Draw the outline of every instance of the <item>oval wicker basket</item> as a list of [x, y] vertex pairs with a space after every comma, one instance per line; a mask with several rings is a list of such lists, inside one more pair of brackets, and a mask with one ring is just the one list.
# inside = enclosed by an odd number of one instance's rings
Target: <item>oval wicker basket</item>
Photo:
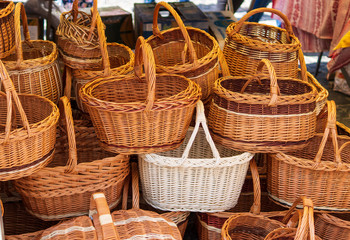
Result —
[[57, 139], [55, 159], [47, 167], [28, 177], [15, 181], [15, 186], [17, 190], [21, 195], [28, 211], [37, 217], [44, 220], [59, 220], [74, 216], [84, 215], [88, 213], [91, 194], [97, 191], [102, 192], [106, 195], [110, 208], [114, 208], [121, 200], [122, 189], [125, 179], [129, 173], [129, 158], [125, 155], [116, 155], [104, 151], [100, 148], [93, 128], [81, 126], [74, 127], [71, 109], [69, 101], [67, 97], [62, 97], [60, 103], [61, 116], [65, 116], [66, 133], [68, 136], [68, 145], [67, 142], [67, 137], [63, 135]]
[[[164, 2], [158, 2], [155, 8], [153, 16], [153, 35], [148, 38], [147, 41], [153, 49], [157, 72], [162, 73], [180, 74], [196, 82], [201, 87], [203, 103], [207, 100], [211, 94], [213, 85], [219, 74], [219, 65], [218, 56], [220, 49], [216, 40], [206, 32], [197, 28], [189, 27], [185, 27], [180, 17], [174, 9], [168, 4]], [[166, 30], [161, 32], [158, 27], [158, 15], [160, 7], [166, 8], [175, 19], [179, 27]]]
[[83, 69], [90, 69], [99, 68], [102, 62], [96, 25], [97, 15], [98, 12], [97, 7], [97, 0], [93, 1], [92, 15], [90, 15], [78, 10], [78, 0], [74, 0], [72, 9], [71, 11], [62, 13], [60, 17], [60, 23], [56, 31], [57, 43], [60, 53], [65, 64], [66, 65], [72, 68]]
[[[314, 136], [316, 124], [316, 111], [317, 89], [311, 84], [301, 80], [290, 78], [277, 78], [271, 63], [265, 59], [260, 62], [255, 76], [237, 77], [228, 76], [218, 79], [215, 83], [213, 101], [211, 102], [208, 119], [209, 127], [212, 133], [214, 141], [227, 147], [241, 151], [256, 152], [273, 152], [281, 150], [289, 150], [301, 148], [307, 144], [308, 140]], [[269, 72], [269, 76], [261, 73], [262, 69], [266, 65]], [[258, 84], [251, 81], [256, 79]]]
[[271, 198], [279, 204], [284, 205], [291, 205], [293, 198], [303, 195], [307, 196], [314, 202], [315, 210], [322, 211], [350, 211], [350, 173], [349, 155], [350, 153], [350, 137], [346, 136], [338, 136], [336, 124], [336, 110], [335, 103], [332, 101], [327, 103], [328, 107], [328, 120], [326, 128], [323, 134], [316, 134], [315, 136], [306, 147], [295, 152], [270, 154], [272, 155], [268, 160], [268, 191]]
[[[80, 91], [80, 96], [83, 102], [87, 107], [102, 147], [108, 151], [129, 154], [135, 153], [139, 154], [144, 153], [165, 151], [177, 148], [183, 141], [190, 123], [195, 105], [200, 97], [200, 90], [197, 84], [190, 80], [182, 76], [170, 74], [155, 74], [154, 60], [152, 50], [142, 37], [139, 37], [136, 47], [135, 68], [135, 75], [115, 76], [93, 80], [82, 87]], [[145, 69], [145, 76], [137, 77], [141, 75], [141, 70], [142, 54], [144, 59]]]
[[[61, 75], [58, 64], [58, 54], [56, 45], [54, 42], [43, 40], [30, 40], [30, 35], [29, 35], [27, 19], [24, 7], [22, 3], [17, 3], [15, 11], [15, 22], [16, 52], [3, 59], [3, 62], [18, 93], [25, 93], [39, 95], [47, 98], [55, 103], [57, 103], [62, 93], [62, 84]], [[22, 16], [23, 30], [25, 37], [25, 41], [21, 41], [21, 18]]]
[[171, 151], [155, 154], [139, 155], [139, 161], [140, 173], [144, 199], [153, 207], [164, 210], [177, 211], [208, 212], [213, 212], [224, 211], [235, 206], [241, 191], [246, 175], [248, 168], [249, 162], [255, 154], [238, 152], [233, 150], [221, 147], [216, 147], [210, 135], [206, 122], [203, 103], [200, 100], [197, 104], [196, 126], [188, 131], [185, 141], [179, 148]]
[[[298, 62], [298, 53], [301, 45], [297, 37], [294, 35], [291, 24], [286, 16], [278, 10], [266, 8], [259, 8], [250, 11], [237, 22], [235, 22], [229, 25], [226, 30], [227, 37], [226, 37], [223, 51], [229, 67], [232, 76], [240, 76], [253, 75], [259, 63], [263, 59], [269, 59], [276, 70], [276, 75], [279, 77], [286, 77], [297, 78]], [[276, 14], [282, 18], [286, 26], [286, 30], [276, 27], [260, 23], [246, 22], [250, 16], [262, 12], [269, 12]]]
[[350, 239], [350, 221], [347, 221], [331, 215], [330, 214], [322, 213], [317, 216], [315, 224], [315, 228], [316, 234], [320, 236], [323, 240], [344, 239]]
[[14, 26], [15, 22], [14, 17], [14, 13], [15, 5], [13, 1], [0, 1], [0, 34], [1, 38], [0, 45], [0, 57], [1, 59], [8, 56], [9, 55], [15, 50], [15, 30]]

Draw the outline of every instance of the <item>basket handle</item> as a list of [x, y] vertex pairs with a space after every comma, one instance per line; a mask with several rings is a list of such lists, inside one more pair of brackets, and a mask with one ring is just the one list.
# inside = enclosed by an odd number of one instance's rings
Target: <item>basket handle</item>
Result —
[[300, 67], [301, 69], [301, 79], [306, 82], [308, 82], [307, 71], [306, 63], [305, 60], [303, 52], [300, 48], [298, 51]]
[[254, 157], [250, 162], [250, 168], [252, 176], [253, 183], [254, 199], [253, 205], [251, 206], [250, 211], [250, 212], [254, 214], [259, 215], [261, 210], [261, 192], [260, 179], [257, 165], [256, 164]]
[[74, 0], [73, 3], [72, 8], [73, 18], [73, 22], [76, 22], [77, 21], [77, 17], [79, 12], [78, 10], [78, 6], [79, 0]]
[[104, 25], [101, 18], [99, 13], [97, 11], [97, 28], [99, 39], [99, 43], [102, 57], [104, 76], [106, 77], [111, 75], [110, 62], [107, 47], [107, 40], [105, 34]]
[[252, 80], [257, 80], [261, 86], [260, 76], [261, 77], [263, 75], [262, 72], [263, 67], [266, 66], [268, 70], [270, 78], [270, 94], [271, 98], [269, 103], [268, 106], [276, 106], [278, 99], [279, 94], [280, 96], [280, 90], [277, 81], [277, 77], [274, 69], [271, 63], [268, 59], [262, 59], [259, 63], [257, 69], [256, 74], [249, 78], [241, 90], [241, 93], [244, 93], [245, 90]]
[[264, 12], [269, 12], [278, 15], [284, 21], [286, 30], [287, 30], [287, 39], [289, 43], [291, 41], [290, 38], [290, 37], [294, 36], [294, 32], [293, 31], [292, 26], [286, 15], [284, 14], [280, 11], [275, 9], [269, 8], [258, 8], [250, 11], [241, 18], [236, 24], [232, 31], [228, 34], [230, 38], [232, 35], [238, 33], [243, 25], [245, 21], [246, 21], [252, 16], [256, 14]]
[[337, 134], [336, 119], [336, 106], [334, 101], [333, 100], [331, 101], [327, 101], [328, 115], [327, 123], [325, 129], [322, 140], [320, 144], [319, 149], [314, 159], [316, 167], [321, 161], [325, 146], [328, 139], [330, 132], [332, 135], [332, 141], [334, 149], [335, 159], [335, 160], [338, 164], [342, 163], [340, 154], [342, 149], [349, 143], [342, 144], [344, 145], [339, 149], [338, 146]]
[[71, 106], [69, 99], [65, 96], [61, 96], [59, 103], [60, 116], [65, 119], [64, 120], [66, 131], [66, 133], [68, 138], [69, 150], [69, 157], [66, 165], [65, 172], [66, 173], [71, 173], [75, 171], [77, 164], [77, 158], [78, 160], [77, 152], [76, 141], [74, 125]]
[[89, 31], [88, 40], [92, 40], [91, 39], [93, 35], [93, 32], [97, 24], [97, 16], [98, 12], [97, 5], [97, 0], [93, 0], [93, 6], [91, 10], [92, 14], [91, 26]]
[[148, 87], [148, 93], [146, 101], [146, 106], [145, 111], [149, 111], [152, 109], [155, 99], [155, 91], [156, 77], [156, 73], [155, 62], [153, 52], [151, 47], [145, 40], [141, 35], [137, 40], [135, 48], [135, 64], [134, 69], [135, 75], [139, 78], [141, 78], [142, 72], [142, 61], [145, 69], [145, 75]]
[[31, 131], [27, 117], [25, 112], [20, 101], [17, 93], [11, 79], [10, 78], [3, 63], [0, 60], [0, 78], [5, 90], [7, 102], [7, 112], [6, 119], [5, 134], [4, 143], [8, 142], [10, 138], [11, 128], [12, 124], [13, 110], [13, 101], [16, 106], [21, 117], [21, 120], [23, 124], [24, 129], [26, 129], [29, 137], [30, 135], [31, 137]]
[[[94, 222], [99, 222], [99, 224], [94, 224], [97, 225], [101, 225], [103, 239], [119, 240], [121, 239], [118, 234], [114, 225], [113, 221], [108, 204], [107, 203], [104, 193], [94, 193], [91, 197], [90, 203], [89, 218], [93, 218]], [[97, 213], [98, 217], [96, 215]]]
[[156, 4], [153, 16], [153, 35], [154, 35], [162, 39], [165, 37], [161, 34], [161, 33], [158, 26], [158, 16], [160, 8], [161, 7], [163, 7], [167, 9], [171, 14], [174, 18], [179, 27], [186, 42], [185, 49], [182, 56], [183, 62], [185, 62], [185, 58], [187, 49], [188, 48], [190, 58], [190, 62], [197, 66], [198, 62], [197, 55], [194, 48], [194, 47], [187, 30], [181, 18], [171, 5], [163, 1], [162, 1]]
[[206, 121], [206, 119], [204, 111], [204, 107], [203, 103], [200, 99], [197, 103], [196, 112], [196, 123], [193, 131], [185, 149], [182, 156], [182, 161], [180, 165], [182, 165], [188, 158], [190, 150], [198, 133], [200, 125], [202, 125], [202, 127], [205, 133], [206, 139], [209, 144], [214, 157], [216, 160], [216, 165], [218, 165], [220, 160], [220, 155], [210, 134]]
[[221, 69], [222, 77], [226, 77], [231, 75], [229, 70], [228, 65], [223, 53], [219, 47], [218, 49], [218, 57]]

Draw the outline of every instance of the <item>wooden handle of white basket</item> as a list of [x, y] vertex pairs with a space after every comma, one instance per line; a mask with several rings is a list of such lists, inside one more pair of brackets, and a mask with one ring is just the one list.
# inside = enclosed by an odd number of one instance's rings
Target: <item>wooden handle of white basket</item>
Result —
[[153, 18], [153, 35], [157, 36], [162, 39], [165, 37], [161, 34], [161, 33], [158, 26], [158, 16], [160, 8], [161, 7], [163, 7], [167, 9], [174, 18], [180, 29], [185, 40], [186, 45], [185, 46], [185, 50], [183, 54], [183, 61], [185, 60], [186, 52], [186, 46], [188, 49], [190, 58], [190, 62], [194, 64], [195, 65], [197, 65], [198, 61], [196, 52], [187, 30], [181, 18], [178, 14], [173, 8], [172, 6], [167, 3], [163, 1], [158, 3], [157, 4], [154, 11]]
[[260, 214], [261, 208], [261, 192], [260, 179], [259, 175], [258, 168], [254, 159], [254, 157], [250, 162], [250, 168], [253, 182], [254, 200], [253, 204], [250, 209], [250, 212], [257, 215]]
[[100, 224], [94, 224], [97, 225], [101, 225], [102, 231], [102, 239], [119, 240], [120, 240], [120, 238], [118, 234], [114, 225], [113, 221], [108, 204], [107, 203], [105, 196], [103, 193], [94, 193], [91, 198], [89, 216], [93, 218], [94, 222], [98, 222]]
[[132, 177], [132, 208], [135, 209], [139, 209], [140, 196], [139, 189], [139, 174], [138, 170], [137, 163], [133, 162], [131, 164], [132, 175], [131, 179]]

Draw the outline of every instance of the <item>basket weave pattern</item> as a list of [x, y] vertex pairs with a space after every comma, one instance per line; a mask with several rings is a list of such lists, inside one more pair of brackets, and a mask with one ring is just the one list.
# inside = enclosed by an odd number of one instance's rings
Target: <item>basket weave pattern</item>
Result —
[[1, 38], [0, 45], [0, 58], [3, 58], [7, 56], [13, 52], [15, 48], [15, 33], [14, 26], [15, 22], [14, 17], [14, 12], [15, 6], [14, 2], [10, 1], [0, 1], [0, 34]]
[[322, 237], [323, 240], [340, 239], [349, 239], [350, 237], [350, 222], [348, 221], [343, 220], [332, 215], [323, 213], [324, 214], [319, 214], [316, 219], [315, 226], [315, 230], [317, 235], [321, 237]]

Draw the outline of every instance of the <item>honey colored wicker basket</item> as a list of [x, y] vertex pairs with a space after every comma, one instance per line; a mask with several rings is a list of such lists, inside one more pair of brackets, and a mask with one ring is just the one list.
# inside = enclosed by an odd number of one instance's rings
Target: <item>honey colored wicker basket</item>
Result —
[[0, 78], [6, 93], [0, 92], [0, 181], [6, 181], [24, 177], [34, 173], [49, 163], [53, 157], [56, 139], [56, 127], [59, 116], [59, 112], [57, 106], [49, 100], [41, 96], [26, 94], [17, 94], [10, 78], [4, 66], [0, 61]]
[[14, 12], [15, 6], [14, 2], [10, 1], [0, 1], [0, 34], [2, 41], [0, 41], [0, 57], [1, 59], [11, 54], [15, 49], [15, 38], [14, 23], [15, 25], [14, 16]]
[[313, 200], [315, 210], [322, 211], [350, 211], [350, 173], [349, 175], [350, 167], [349, 161], [350, 147], [349, 148], [350, 138], [342, 135], [338, 136], [336, 124], [336, 109], [334, 101], [327, 102], [328, 110], [328, 120], [326, 128], [323, 134], [316, 134], [315, 136], [306, 147], [300, 150], [287, 153], [280, 152], [272, 155], [268, 160], [268, 191], [271, 198], [278, 203], [284, 205], [291, 205], [294, 197], [304, 195]]
[[[119, 76], [113, 76], [106, 78], [101, 78], [91, 81], [83, 86], [80, 91], [80, 97], [87, 107], [101, 144], [104, 149], [113, 152], [128, 154], [136, 154], [165, 151], [177, 148], [183, 142], [192, 117], [193, 111], [197, 102], [200, 98], [200, 90], [197, 84], [183, 76], [171, 74], [156, 74], [152, 50], [148, 44], [144, 41], [143, 37], [139, 37], [136, 46], [135, 55], [135, 75]], [[145, 75], [141, 76], [141, 71], [142, 55], [144, 61], [145, 71]]]
[[93, 1], [92, 15], [90, 15], [78, 10], [78, 0], [74, 0], [72, 9], [71, 11], [62, 13], [60, 17], [60, 23], [56, 31], [57, 43], [60, 53], [65, 64], [66, 65], [72, 68], [83, 69], [90, 69], [99, 68], [102, 62], [96, 25], [97, 21], [97, 0]]
[[[290, 23], [286, 16], [278, 10], [267, 8], [258, 8], [249, 12], [238, 21], [230, 24], [226, 30], [227, 37], [226, 37], [223, 51], [229, 67], [232, 76], [240, 76], [253, 75], [259, 63], [263, 59], [269, 59], [276, 70], [276, 75], [279, 77], [286, 77], [297, 78], [298, 62], [298, 53], [301, 45], [298, 39], [294, 34]], [[260, 23], [246, 22], [250, 16], [264, 12], [270, 12], [281, 17], [286, 26], [286, 30], [276, 27]]]
[[315, 228], [316, 234], [320, 236], [323, 240], [344, 239], [350, 239], [350, 221], [347, 221], [326, 213], [324, 213], [317, 215], [317, 216], [315, 224]]
[[[157, 72], [163, 73], [180, 74], [196, 82], [201, 87], [203, 103], [205, 102], [211, 94], [213, 85], [219, 74], [219, 65], [218, 56], [220, 49], [216, 40], [206, 32], [197, 28], [189, 27], [185, 27], [180, 17], [174, 9], [168, 4], [164, 2], [158, 2], [155, 8], [153, 18], [153, 35], [146, 40], [152, 47], [156, 64]], [[158, 14], [161, 7], [165, 7], [175, 19], [178, 26], [177, 28], [173, 28], [160, 32], [158, 25]]]
[[37, 217], [44, 220], [59, 220], [75, 216], [83, 215], [88, 213], [91, 194], [97, 191], [102, 192], [106, 195], [110, 208], [114, 208], [121, 201], [122, 191], [125, 179], [129, 173], [129, 157], [125, 155], [116, 155], [104, 151], [100, 148], [93, 128], [74, 126], [70, 104], [67, 97], [62, 97], [60, 103], [61, 116], [65, 116], [66, 133], [68, 134], [68, 145], [66, 136], [62, 136], [58, 138], [56, 146], [56, 153], [53, 161], [49, 166], [28, 177], [15, 181], [15, 186], [17, 190], [21, 195], [28, 211]]
[[[47, 98], [55, 103], [57, 103], [62, 93], [62, 82], [61, 75], [58, 64], [58, 54], [55, 42], [43, 40], [30, 40], [27, 19], [23, 3], [17, 3], [15, 10], [15, 22], [16, 52], [3, 59], [3, 62], [12, 80], [17, 92], [39, 95]], [[21, 16], [22, 18], [25, 41], [21, 42]]]
[[190, 128], [183, 144], [178, 148], [171, 151], [155, 154], [147, 154], [139, 155], [139, 164], [143, 194], [145, 201], [155, 208], [172, 211], [213, 212], [225, 211], [235, 206], [241, 191], [246, 175], [248, 169], [249, 161], [253, 158], [254, 154], [235, 151], [224, 147], [215, 145], [210, 135], [206, 122], [203, 103], [200, 100], [197, 104], [196, 124], [194, 128]]
[[[252, 76], [240, 77], [234, 77], [230, 76], [221, 78], [216, 81], [214, 87], [214, 95], [210, 107], [208, 119], [209, 127], [212, 133], [214, 141], [227, 147], [241, 151], [256, 152], [268, 152], [283, 151], [299, 149], [306, 145], [311, 138], [315, 135], [316, 121], [316, 111], [317, 89], [311, 84], [304, 81], [292, 78], [277, 78], [273, 66], [267, 59], [263, 59], [258, 66], [256, 74]], [[262, 70], [265, 65], [268, 69], [269, 75], [262, 74]], [[256, 80], [258, 83], [252, 82]]]

